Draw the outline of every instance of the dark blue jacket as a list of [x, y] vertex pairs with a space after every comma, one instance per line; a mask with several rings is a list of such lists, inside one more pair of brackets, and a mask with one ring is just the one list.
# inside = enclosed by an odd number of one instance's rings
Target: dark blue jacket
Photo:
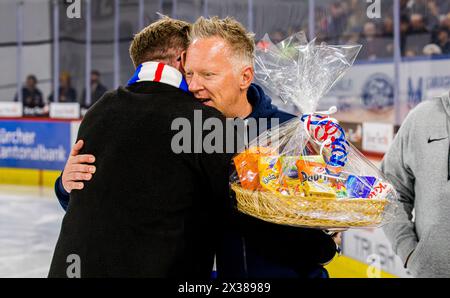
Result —
[[[230, 215], [229, 219], [233, 224], [225, 232], [217, 253], [217, 274], [219, 278], [243, 278], [306, 277], [321, 277], [326, 276], [326, 271], [318, 264], [329, 261], [335, 254], [336, 248], [333, 240], [320, 230], [298, 228], [268, 223], [234, 211]], [[253, 108], [252, 113], [246, 118], [253, 118], [257, 120], [261, 118], [267, 118], [268, 129], [271, 124], [270, 119], [277, 118], [280, 124], [292, 119], [297, 116], [279, 110], [276, 106], [272, 105], [272, 99], [266, 95], [260, 86], [252, 84], [248, 91], [248, 98]], [[63, 188], [60, 176], [55, 183], [56, 194], [62, 207], [67, 208], [70, 196]]]
[[[299, 228], [268, 223], [234, 211], [228, 220], [232, 224], [225, 232], [216, 256], [217, 278], [313, 278], [328, 277], [327, 271], [319, 264], [327, 262], [336, 254], [336, 246], [332, 238], [319, 230]], [[270, 119], [278, 118], [280, 124], [295, 118], [296, 116], [279, 110], [276, 106], [272, 105], [272, 99], [266, 95], [260, 86], [252, 84], [248, 92], [248, 98], [253, 107], [253, 111], [248, 118], [267, 118], [268, 130], [271, 124]]]
[[[252, 113], [246, 118], [256, 118], [254, 119], [265, 118], [270, 119], [275, 118], [279, 119], [280, 124], [292, 119], [296, 117], [296, 116], [279, 110], [276, 106], [272, 104], [272, 101], [270, 97], [266, 95], [261, 87], [253, 83], [248, 90], [247, 97], [252, 106]], [[268, 121], [268, 127], [270, 130], [270, 121]]]

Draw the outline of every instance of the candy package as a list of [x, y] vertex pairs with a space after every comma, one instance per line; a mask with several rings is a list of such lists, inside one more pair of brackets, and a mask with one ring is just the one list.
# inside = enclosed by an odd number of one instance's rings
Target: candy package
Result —
[[308, 42], [304, 33], [298, 33], [275, 45], [266, 35], [263, 40], [264, 47], [257, 49], [256, 56], [255, 74], [258, 82], [272, 93], [278, 95], [284, 102], [294, 104], [301, 111], [301, 115], [266, 131], [250, 142], [247, 148], [233, 158], [236, 171], [230, 178], [231, 186], [236, 195], [237, 208], [242, 212], [266, 221], [281, 224], [322, 229], [360, 227], [378, 227], [391, 220], [396, 204], [397, 195], [392, 185], [375, 166], [360, 153], [348, 140], [343, 129], [332, 115], [336, 110], [335, 106], [326, 111], [316, 111], [318, 102], [351, 66], [360, 50], [360, 46], [337, 46]]

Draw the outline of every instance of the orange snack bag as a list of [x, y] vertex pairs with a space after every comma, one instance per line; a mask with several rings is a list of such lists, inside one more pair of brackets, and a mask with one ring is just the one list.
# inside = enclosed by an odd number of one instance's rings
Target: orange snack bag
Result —
[[314, 180], [316, 181], [320, 179], [328, 180], [325, 175], [325, 169], [326, 165], [324, 160], [322, 156], [301, 156], [296, 163], [298, 171], [299, 179], [303, 181], [310, 181]]
[[258, 162], [260, 156], [269, 156], [273, 150], [272, 148], [254, 146], [237, 155], [233, 160], [236, 168], [241, 185], [243, 188], [251, 190], [256, 190], [260, 188]]

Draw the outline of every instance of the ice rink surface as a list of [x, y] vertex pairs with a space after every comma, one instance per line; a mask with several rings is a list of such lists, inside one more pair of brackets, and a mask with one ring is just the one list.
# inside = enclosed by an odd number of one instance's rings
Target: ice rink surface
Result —
[[53, 252], [59, 233], [60, 227], [64, 213], [55, 196], [52, 188], [30, 187], [0, 185], [0, 278], [5, 277], [46, 277], [48, 272]]

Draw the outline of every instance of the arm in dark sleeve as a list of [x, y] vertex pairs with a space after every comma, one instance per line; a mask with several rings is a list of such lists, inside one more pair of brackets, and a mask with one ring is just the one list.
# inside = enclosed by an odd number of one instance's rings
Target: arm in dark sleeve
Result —
[[231, 159], [232, 155], [223, 153], [224, 154], [204, 154], [201, 163], [202, 168], [208, 180], [213, 196], [213, 198], [222, 208], [229, 205], [230, 201], [229, 192], [229, 172]]
[[[203, 112], [203, 137], [201, 141], [205, 140], [205, 137], [217, 129], [221, 126], [222, 130], [220, 134], [214, 140], [214, 146], [208, 147], [207, 146], [206, 142], [202, 144], [202, 153], [197, 155], [200, 168], [206, 180], [208, 186], [212, 194], [212, 200], [221, 205], [221, 209], [230, 202], [229, 195], [229, 185], [230, 165], [234, 150], [228, 150], [233, 152], [227, 153], [227, 137], [226, 129], [227, 125], [225, 117], [217, 111], [207, 107]], [[236, 138], [235, 127], [231, 127], [232, 131], [231, 138]], [[195, 150], [195, 145], [193, 144], [193, 150]], [[229, 141], [234, 141], [236, 144], [236, 140], [228, 140]], [[211, 120], [214, 122], [207, 122]]]
[[55, 184], [55, 193], [57, 197], [60, 204], [65, 211], [67, 211], [67, 209], [69, 202], [70, 198], [70, 194], [65, 190], [62, 184], [62, 172], [61, 175], [56, 179]]
[[[217, 151], [208, 153], [204, 151], [199, 157], [200, 167], [207, 180], [207, 183], [212, 193], [212, 198], [221, 211], [225, 208], [229, 207], [230, 200], [229, 195], [229, 180], [231, 159], [233, 154], [226, 152], [226, 134], [223, 133], [222, 146], [216, 147]], [[220, 115], [216, 115], [216, 117], [222, 124], [225, 128], [225, 119]]]
[[39, 94], [39, 100], [38, 105], [41, 109], [42, 108], [45, 106], [44, 98], [42, 92], [39, 90], [37, 90], [38, 96]]
[[70, 101], [76, 103], [77, 101], [77, 95], [78, 97], [77, 92], [74, 88], [73, 90], [72, 88], [71, 97]]

